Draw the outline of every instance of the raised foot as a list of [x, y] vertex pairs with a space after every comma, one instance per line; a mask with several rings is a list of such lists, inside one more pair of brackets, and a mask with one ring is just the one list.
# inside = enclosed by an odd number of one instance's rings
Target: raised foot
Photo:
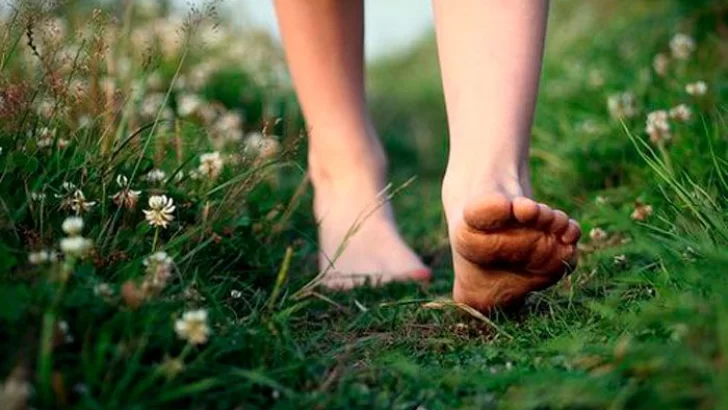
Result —
[[524, 197], [509, 198], [499, 192], [481, 196], [469, 202], [465, 207], [460, 221], [455, 221], [451, 230], [455, 276], [453, 294], [454, 300], [472, 306], [485, 314], [499, 307], [506, 307], [522, 301], [528, 293], [546, 288], [554, 284], [573, 269], [576, 262], [576, 245], [581, 235], [581, 230], [577, 222], [570, 219], [565, 213]]

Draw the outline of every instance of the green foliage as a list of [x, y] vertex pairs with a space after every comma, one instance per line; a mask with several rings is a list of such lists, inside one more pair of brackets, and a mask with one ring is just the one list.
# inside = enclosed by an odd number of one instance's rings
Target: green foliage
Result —
[[[317, 273], [315, 233], [298, 134], [303, 127], [288, 90], [275, 83], [281, 69], [280, 52], [261, 36], [250, 39], [222, 24], [214, 37], [208, 17], [168, 25], [173, 17], [157, 17], [165, 11], [122, 7], [114, 11], [131, 30], [129, 36], [108, 24], [107, 16], [54, 11], [70, 25], [59, 35], [45, 16], [17, 13], [0, 30], [0, 148], [0, 408], [73, 408], [427, 408], [584, 409], [725, 408], [728, 292], [728, 128], [725, 121], [726, 71], [721, 31], [703, 21], [721, 2], [625, 2], [555, 2], [534, 132], [532, 167], [538, 196], [578, 217], [587, 233], [603, 230], [605, 237], [585, 235], [579, 270], [551, 290], [532, 295], [521, 310], [480, 321], [452, 308], [424, 304], [450, 294], [452, 272], [439, 203], [439, 182], [445, 163], [447, 129], [433, 39], [370, 68], [372, 110], [391, 157], [394, 183], [419, 177], [394, 199], [403, 232], [435, 270], [435, 280], [427, 287], [410, 284], [293, 297]], [[679, 30], [694, 36], [698, 44], [687, 60], [671, 58], [665, 75], [658, 75], [652, 66], [655, 53], [670, 53], [670, 40]], [[670, 137], [645, 133], [647, 113], [684, 104], [693, 112], [690, 120], [669, 119]], [[176, 206], [166, 227], [151, 227], [143, 212], [155, 195], [166, 195]], [[611, 118], [606, 100], [627, 90], [635, 96], [635, 115]], [[93, 240], [93, 246], [80, 256], [60, 252], [61, 239], [75, 235]], [[82, 215], [85, 227], [77, 235], [62, 231], [67, 216]], [[127, 189], [140, 191], [137, 204], [120, 206], [116, 194]], [[190, 331], [197, 310], [204, 309], [209, 334]], [[688, 96], [684, 85], [702, 80], [709, 84], [705, 96]], [[84, 21], [99, 36], [73, 37], [72, 22]], [[72, 61], [60, 57], [69, 44], [75, 45]], [[148, 258], [162, 250], [173, 262]], [[37, 50], [28, 47], [27, 23]], [[175, 324], [187, 313], [185, 326]]]

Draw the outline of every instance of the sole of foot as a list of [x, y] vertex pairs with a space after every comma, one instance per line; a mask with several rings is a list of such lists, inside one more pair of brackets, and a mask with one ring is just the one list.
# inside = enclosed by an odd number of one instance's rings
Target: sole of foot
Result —
[[451, 234], [455, 275], [453, 297], [456, 302], [464, 303], [484, 313], [489, 313], [498, 308], [506, 308], [522, 302], [529, 293], [550, 287], [571, 271], [576, 265], [576, 245], [581, 235], [581, 230], [577, 222], [569, 218], [564, 212], [522, 196], [511, 199], [499, 192], [480, 196], [470, 201], [465, 207], [459, 221], [455, 221]]

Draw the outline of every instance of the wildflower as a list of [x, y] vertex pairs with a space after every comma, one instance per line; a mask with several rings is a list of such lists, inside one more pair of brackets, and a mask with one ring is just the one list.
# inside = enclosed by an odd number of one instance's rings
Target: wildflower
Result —
[[150, 210], [144, 210], [145, 217], [151, 226], [166, 228], [170, 222], [174, 219], [172, 212], [174, 212], [175, 208], [173, 204], [173, 199], [163, 195], [156, 195], [151, 197], [148, 202]]
[[67, 192], [72, 192], [76, 190], [76, 185], [71, 182], [65, 181], [64, 183], [63, 181], [61, 188]]
[[223, 162], [219, 152], [214, 152], [210, 153], [205, 153], [200, 156], [200, 164], [198, 168], [199, 173], [205, 176], [210, 179], [214, 179], [218, 177], [221, 171], [223, 164]]
[[247, 135], [244, 142], [245, 147], [244, 152], [252, 154], [261, 159], [269, 159], [277, 155], [280, 149], [280, 145], [276, 137], [269, 136], [265, 136], [260, 133], [255, 132]]
[[37, 144], [38, 148], [48, 148], [52, 147], [56, 139], [57, 129], [50, 129], [47, 127], [42, 127], [38, 133], [37, 139]]
[[165, 94], [161, 93], [154, 93], [145, 97], [141, 104], [139, 111], [140, 115], [145, 118], [154, 118], [157, 114], [165, 99]]
[[163, 375], [164, 374], [166, 378], [170, 380], [176, 377], [180, 373], [184, 370], [184, 362], [179, 358], [172, 358], [166, 354], [163, 360], [163, 362], [159, 365], [159, 369]]
[[185, 340], [189, 343], [194, 345], [206, 343], [210, 333], [210, 329], [207, 323], [207, 319], [208, 315], [206, 310], [202, 309], [185, 312], [175, 323], [175, 330], [179, 338]]
[[122, 189], [112, 196], [111, 195], [112, 200], [117, 206], [124, 207], [131, 210], [135, 208], [138, 201], [139, 196], [141, 193], [141, 191], [133, 190], [129, 187], [128, 183], [128, 179], [126, 176], [119, 174], [116, 179], [116, 184]]
[[179, 100], [177, 106], [177, 110], [178, 114], [182, 117], [186, 117], [192, 114], [202, 105], [202, 101], [195, 95], [188, 94], [182, 96]]
[[162, 291], [166, 285], [171, 275], [173, 264], [172, 258], [165, 252], [159, 251], [146, 258], [143, 263], [146, 268], [147, 274], [143, 283], [142, 284], [142, 291], [146, 297], [158, 293]]
[[166, 177], [166, 173], [163, 171], [159, 169], [154, 169], [145, 175], [145, 179], [149, 182], [152, 183], [156, 183], [164, 181]]
[[638, 202], [635, 207], [630, 217], [634, 220], [642, 221], [648, 218], [652, 214], [653, 210], [652, 206], [647, 204], [643, 204]]
[[655, 72], [658, 76], [666, 76], [669, 64], [669, 59], [666, 55], [662, 53], [657, 53], [654, 58], [652, 65]]
[[40, 202], [44, 201], [46, 198], [47, 197], [45, 193], [41, 192], [37, 192], [33, 191], [35, 192], [31, 192], [31, 198], [33, 201]]
[[101, 299], [107, 300], [111, 299], [114, 295], [114, 292], [110, 285], [106, 283], [103, 282], [98, 284], [94, 287], [94, 294], [98, 297], [103, 298]]
[[592, 241], [597, 242], [601, 242], [607, 239], [608, 234], [602, 229], [598, 227], [594, 227], [596, 228], [591, 229], [589, 233], [589, 236]]
[[28, 258], [29, 263], [35, 265], [39, 265], [51, 261], [51, 253], [47, 250], [41, 250], [39, 251], [29, 253]]
[[63, 231], [70, 236], [76, 236], [80, 235], [84, 225], [82, 218], [78, 217], [68, 217], [63, 221], [62, 226]]
[[670, 47], [673, 57], [680, 60], [684, 60], [688, 59], [695, 48], [695, 43], [693, 39], [689, 36], [685, 34], [681, 33], [676, 33], [673, 37], [670, 42]]
[[690, 120], [692, 115], [690, 108], [684, 104], [680, 104], [672, 108], [669, 112], [669, 117], [674, 119], [678, 121], [682, 121], [684, 122]]
[[76, 190], [68, 203], [68, 207], [72, 210], [79, 214], [89, 211], [92, 207], [96, 205], [96, 201], [86, 201], [85, 196], [81, 190]]
[[75, 340], [70, 332], [70, 329], [68, 323], [64, 320], [60, 320], [57, 325], [58, 329], [63, 337], [63, 341], [66, 343], [71, 343]]
[[668, 121], [669, 115], [667, 111], [663, 110], [657, 110], [648, 114], [647, 118], [645, 131], [649, 135], [651, 143], [659, 143], [671, 139], [670, 126]]
[[582, 132], [586, 134], [593, 135], [599, 133], [600, 129], [600, 128], [596, 121], [589, 119], [586, 120], [578, 124], [578, 129]]
[[685, 91], [690, 95], [695, 96], [700, 96], [704, 95], [707, 91], [707, 84], [703, 81], [698, 81], [696, 82], [687, 84], [685, 87]]
[[80, 236], [75, 236], [71, 237], [62, 238], [60, 242], [60, 247], [63, 252], [68, 255], [76, 257], [81, 257], [85, 256], [90, 249], [92, 245], [91, 240]]
[[231, 290], [230, 295], [231, 298], [236, 299], [240, 299], [242, 296], [242, 292], [239, 290]]
[[626, 255], [622, 254], [614, 256], [613, 260], [615, 265], [622, 265], [626, 263], [627, 262], [627, 258]]
[[623, 92], [609, 96], [607, 102], [609, 114], [615, 119], [634, 117], [637, 112], [634, 94], [630, 92]]

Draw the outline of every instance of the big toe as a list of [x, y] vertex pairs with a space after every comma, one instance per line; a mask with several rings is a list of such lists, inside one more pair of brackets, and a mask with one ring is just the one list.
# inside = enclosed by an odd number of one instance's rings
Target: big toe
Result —
[[519, 222], [526, 225], [535, 223], [539, 217], [541, 208], [538, 203], [529, 198], [523, 197], [518, 197], [513, 199], [512, 204], [514, 217]]
[[473, 200], [465, 207], [463, 215], [466, 224], [478, 230], [485, 231], [501, 228], [511, 222], [513, 217], [511, 201], [504, 195], [499, 193], [495, 193], [482, 196]]

